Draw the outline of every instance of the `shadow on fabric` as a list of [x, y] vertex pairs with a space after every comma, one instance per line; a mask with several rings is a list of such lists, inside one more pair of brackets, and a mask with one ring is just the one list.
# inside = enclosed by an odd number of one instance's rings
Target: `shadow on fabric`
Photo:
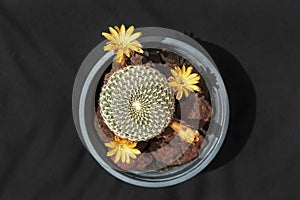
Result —
[[235, 158], [242, 150], [244, 146], [245, 146], [250, 135], [254, 124], [256, 112], [256, 95], [254, 87], [247, 73], [237, 59], [225, 49], [214, 44], [202, 40], [198, 38], [193, 38], [205, 48], [212, 58], [217, 66], [220, 72], [226, 87], [229, 98], [230, 108], [230, 117], [228, 131], [224, 142], [218, 154], [203, 172], [207, 172], [218, 168], [226, 164]]

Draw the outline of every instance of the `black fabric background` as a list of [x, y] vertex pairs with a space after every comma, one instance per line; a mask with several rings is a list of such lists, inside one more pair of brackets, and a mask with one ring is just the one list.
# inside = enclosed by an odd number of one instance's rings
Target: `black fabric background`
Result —
[[[300, 1], [295, 0], [275, 1], [258, 0], [244, 1], [224, 1], [220, 0], [198, 1], [108, 1], [90, 0], [82, 1], [25, 0], [0, 0], [0, 7], [0, 137], [0, 200], [19, 199], [132, 199], [239, 199], [299, 199], [300, 171], [300, 134], [300, 101], [299, 56], [300, 34], [299, 30], [300, 12]], [[170, 28], [193, 35], [209, 52], [216, 61], [227, 87], [231, 105], [231, 119], [227, 138], [223, 147], [214, 162], [203, 172], [186, 182], [172, 187], [157, 189], [150, 189], [134, 186], [121, 182], [103, 170], [83, 147], [73, 124], [71, 101], [73, 83], [78, 69], [85, 56], [102, 40], [101, 31], [107, 31], [108, 26], [123, 24], [139, 27], [154, 26]]]

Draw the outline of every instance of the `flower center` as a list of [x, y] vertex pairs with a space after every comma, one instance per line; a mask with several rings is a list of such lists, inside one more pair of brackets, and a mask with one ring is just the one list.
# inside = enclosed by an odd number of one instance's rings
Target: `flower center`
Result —
[[138, 101], [134, 101], [132, 104], [133, 109], [136, 111], [140, 111], [142, 108], [142, 106], [140, 102]]
[[179, 78], [178, 83], [183, 86], [187, 85], [186, 84], [186, 80], [185, 82], [184, 78]]

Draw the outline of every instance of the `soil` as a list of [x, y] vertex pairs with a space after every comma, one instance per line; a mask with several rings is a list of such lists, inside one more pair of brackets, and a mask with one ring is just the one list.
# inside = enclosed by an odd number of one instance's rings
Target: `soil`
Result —
[[[187, 124], [192, 128], [197, 130], [200, 134], [198, 141], [191, 144], [182, 140], [174, 130], [170, 127], [165, 128], [164, 132], [147, 141], [138, 142], [137, 147], [142, 153], [135, 159], [131, 159], [129, 164], [118, 162], [116, 165], [123, 170], [153, 171], [164, 170], [187, 163], [198, 157], [201, 151], [207, 143], [205, 136], [206, 131], [209, 127], [210, 119], [213, 113], [208, 89], [202, 77], [198, 85], [201, 89], [200, 93], [190, 94], [187, 98], [183, 97], [180, 102], [176, 100], [175, 104], [176, 108], [174, 116], [177, 120], [182, 121]], [[174, 67], [183, 65], [190, 66], [191, 64], [179, 55], [165, 50], [155, 49], [144, 49], [144, 54], [135, 53], [125, 61], [127, 65], [138, 65], [143, 64], [154, 67], [159, 70], [165, 68], [169, 70]], [[102, 117], [100, 112], [100, 108], [98, 105], [99, 94], [103, 85], [107, 83], [107, 81], [112, 74], [120, 69], [120, 65], [118, 63], [114, 62], [109, 68], [99, 82], [97, 89], [96, 100], [96, 114], [94, 123], [97, 134], [102, 142], [107, 142], [112, 140], [114, 136], [113, 132], [109, 130]], [[193, 72], [201, 75], [194, 67]]]

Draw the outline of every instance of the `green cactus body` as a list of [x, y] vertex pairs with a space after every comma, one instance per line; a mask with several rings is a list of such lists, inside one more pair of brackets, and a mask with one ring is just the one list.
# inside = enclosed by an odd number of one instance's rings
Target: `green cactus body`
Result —
[[124, 69], [116, 72], [110, 77], [106, 85], [104, 85], [100, 94], [99, 104], [101, 109], [101, 114], [108, 127], [118, 136], [133, 141], [145, 141], [159, 134], [166, 128], [173, 117], [175, 102], [174, 96], [172, 91], [168, 85], [165, 76], [155, 69], [144, 65], [138, 65], [136, 66], [128, 66]]

